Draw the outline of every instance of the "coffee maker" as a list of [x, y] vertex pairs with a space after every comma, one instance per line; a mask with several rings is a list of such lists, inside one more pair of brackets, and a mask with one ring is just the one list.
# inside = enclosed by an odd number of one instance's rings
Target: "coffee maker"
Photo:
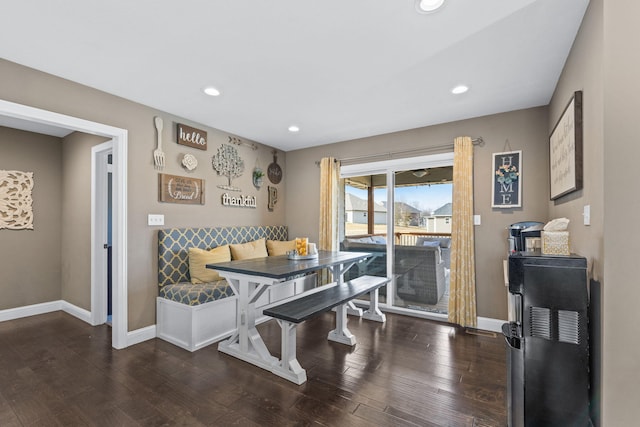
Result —
[[509, 254], [526, 251], [530, 248], [536, 246], [531, 244], [527, 245], [527, 240], [536, 239], [540, 239], [542, 229], [545, 223], [533, 221], [525, 221], [512, 224], [508, 227], [509, 233], [508, 239], [509, 247]]

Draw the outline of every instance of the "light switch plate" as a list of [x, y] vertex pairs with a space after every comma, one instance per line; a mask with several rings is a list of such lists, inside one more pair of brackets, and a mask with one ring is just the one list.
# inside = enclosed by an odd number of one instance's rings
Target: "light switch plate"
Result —
[[583, 221], [584, 225], [590, 225], [590, 205], [585, 205], [583, 211]]
[[473, 215], [474, 225], [481, 225], [481, 215]]
[[164, 225], [164, 215], [160, 214], [149, 214], [148, 217], [148, 225], [151, 226], [160, 226]]

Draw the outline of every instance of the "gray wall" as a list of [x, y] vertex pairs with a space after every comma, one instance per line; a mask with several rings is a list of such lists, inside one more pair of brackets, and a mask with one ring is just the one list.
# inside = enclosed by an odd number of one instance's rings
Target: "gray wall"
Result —
[[[255, 195], [258, 199], [258, 209], [247, 209], [221, 206], [220, 198], [223, 191], [215, 186], [226, 183], [226, 178], [218, 176], [211, 166], [211, 158], [222, 143], [228, 143], [228, 137], [234, 135], [185, 120], [175, 116], [4, 60], [0, 60], [0, 76], [13, 84], [0, 86], [0, 99], [27, 105], [126, 129], [129, 137], [128, 164], [128, 311], [130, 331], [155, 324], [155, 299], [157, 295], [157, 228], [147, 226], [147, 214], [165, 214], [165, 227], [241, 225], [285, 225], [284, 206], [286, 202], [286, 158], [284, 153], [278, 151], [278, 162], [283, 170], [285, 179], [277, 185], [279, 200], [273, 212], [267, 212], [267, 179], [259, 191], [252, 186], [251, 173], [257, 159], [264, 170], [273, 161], [272, 148], [258, 144], [258, 151], [241, 145], [238, 150], [245, 163], [245, 174], [233, 183], [243, 190], [242, 194]], [[158, 172], [153, 168], [152, 153], [155, 147], [156, 135], [153, 117], [160, 114], [164, 121], [163, 142], [168, 161], [164, 173], [202, 178], [206, 183], [205, 206], [158, 203]], [[176, 122], [207, 130], [209, 147], [206, 152], [175, 144]], [[178, 162], [187, 151], [199, 159], [198, 169], [188, 173]], [[84, 217], [73, 241], [90, 242], [90, 230], [85, 225], [89, 219]], [[69, 270], [66, 274], [71, 281], [69, 292], [75, 294], [86, 274], [86, 270], [77, 276]], [[18, 298], [14, 298], [13, 293], [7, 293], [8, 298], [1, 301], [7, 309], [26, 305]], [[37, 302], [60, 299], [60, 285], [58, 281], [55, 298], [45, 294], [32, 296], [32, 300]], [[80, 297], [68, 295], [85, 308], [87, 295], [84, 291]], [[51, 273], [44, 267], [35, 274], [44, 275]], [[58, 262], [56, 270], [59, 276], [61, 262], [57, 252]], [[91, 158], [86, 158], [87, 168]]]
[[[549, 106], [549, 120], [547, 128], [549, 135], [575, 91], [583, 90], [583, 128], [584, 132], [583, 145], [584, 184], [582, 189], [549, 203], [550, 218], [566, 217], [570, 219], [571, 250], [586, 257], [593, 266], [595, 278], [602, 278], [604, 265], [603, 260], [603, 243], [604, 209], [603, 201], [604, 165], [603, 123], [602, 107], [603, 103], [602, 44], [603, 40], [602, 15], [602, 1], [592, 1], [573, 46]], [[583, 208], [586, 204], [591, 206], [591, 226], [583, 225]]]
[[[547, 221], [548, 203], [548, 162], [547, 107], [539, 107], [384, 135], [289, 152], [287, 156], [288, 171], [287, 182], [288, 194], [286, 207], [288, 224], [292, 235], [308, 235], [312, 241], [317, 241], [319, 224], [319, 196], [317, 191], [309, 191], [319, 187], [319, 169], [314, 162], [325, 156], [342, 158], [393, 151], [402, 151], [452, 143], [455, 136], [483, 137], [486, 143], [484, 147], [476, 147], [474, 154], [474, 199], [475, 213], [481, 215], [482, 225], [475, 227], [476, 251], [476, 272], [478, 316], [501, 319], [507, 319], [507, 292], [503, 281], [502, 261], [507, 255], [507, 226], [515, 222], [527, 220]], [[523, 150], [523, 207], [516, 209], [491, 209], [492, 153], [504, 151], [506, 139], [513, 150]]]
[[0, 127], [0, 170], [15, 170], [34, 173], [33, 203], [34, 223], [34, 230], [0, 230], [0, 310], [22, 306], [60, 300], [61, 293], [61, 259], [60, 255], [61, 241], [61, 160], [62, 146], [59, 138]]
[[640, 380], [640, 337], [635, 330], [639, 321], [640, 286], [638, 276], [638, 256], [640, 252], [640, 228], [637, 224], [640, 207], [640, 192], [638, 188], [638, 161], [640, 157], [640, 145], [637, 140], [640, 133], [640, 83], [637, 78], [640, 67], [640, 57], [637, 46], [640, 35], [637, 19], [640, 14], [640, 3], [603, 1], [604, 55], [604, 100], [603, 104], [604, 120], [604, 233], [606, 239], [604, 243], [604, 327], [603, 331], [604, 353], [603, 424], [607, 426], [637, 425], [640, 414], [639, 396]]
[[[604, 143], [603, 112], [604, 81], [603, 76], [603, 0], [592, 0], [583, 21], [549, 106], [549, 119], [548, 128], [550, 133], [575, 91], [583, 90], [583, 147], [584, 185], [582, 189], [549, 203], [549, 211], [552, 218], [565, 217], [570, 219], [571, 243], [571, 250], [588, 258], [592, 278], [603, 280], [605, 287], [609, 281], [605, 276], [604, 238], [605, 218], [604, 188], [605, 182], [604, 165], [605, 147]], [[597, 339], [590, 343], [592, 359], [594, 363], [593, 404], [596, 416], [596, 423], [600, 422], [602, 381], [602, 357], [601, 340]], [[591, 225], [587, 226], [583, 224], [583, 207], [589, 204], [591, 211]], [[602, 319], [590, 319], [591, 323]], [[609, 425], [625, 425], [615, 423]]]

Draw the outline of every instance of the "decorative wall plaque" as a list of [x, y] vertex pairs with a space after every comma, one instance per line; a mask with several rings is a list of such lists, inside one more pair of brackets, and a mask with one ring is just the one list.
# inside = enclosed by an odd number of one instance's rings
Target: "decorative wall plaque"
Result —
[[204, 195], [204, 180], [196, 178], [178, 176], [160, 173], [159, 175], [159, 201], [166, 202], [184, 204], [197, 204], [204, 205], [205, 198]]
[[223, 206], [231, 206], [247, 208], [257, 208], [257, 196], [241, 195], [231, 195], [228, 193], [223, 193], [221, 199]]
[[492, 208], [513, 208], [522, 206], [521, 196], [522, 186], [522, 151], [513, 151], [509, 152], [493, 153], [493, 160], [492, 199]]
[[183, 167], [190, 171], [194, 170], [197, 167], [198, 163], [197, 158], [191, 154], [188, 153], [183, 156], [182, 163]]
[[240, 157], [236, 148], [230, 145], [223, 144], [218, 149], [217, 154], [212, 157], [212, 168], [220, 175], [226, 176], [228, 179], [228, 185], [219, 185], [216, 187], [223, 189], [233, 191], [240, 191], [242, 189], [232, 186], [232, 180], [242, 175], [244, 171], [244, 162]]
[[32, 192], [34, 184], [33, 177], [33, 172], [12, 171], [6, 170], [0, 170], [0, 229], [33, 229], [33, 208]]
[[282, 171], [281, 167], [277, 163], [277, 151], [273, 150], [273, 162], [268, 167], [267, 172], [269, 180], [274, 184], [278, 184], [282, 178]]
[[277, 202], [278, 197], [277, 194], [277, 189], [276, 187], [268, 186], [268, 203], [267, 208], [268, 206], [268, 211], [273, 211]]
[[177, 124], [177, 143], [183, 145], [203, 150], [207, 150], [207, 133], [206, 131], [195, 128], [182, 124]]

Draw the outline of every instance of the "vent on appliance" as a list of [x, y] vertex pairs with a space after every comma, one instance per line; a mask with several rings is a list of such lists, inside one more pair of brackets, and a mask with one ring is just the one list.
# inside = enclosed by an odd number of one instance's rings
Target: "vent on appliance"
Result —
[[580, 313], [574, 311], [558, 310], [558, 341], [577, 345], [580, 344]]
[[548, 308], [535, 307], [531, 307], [530, 312], [530, 335], [533, 337], [537, 337], [549, 340], [551, 339], [551, 310]]

